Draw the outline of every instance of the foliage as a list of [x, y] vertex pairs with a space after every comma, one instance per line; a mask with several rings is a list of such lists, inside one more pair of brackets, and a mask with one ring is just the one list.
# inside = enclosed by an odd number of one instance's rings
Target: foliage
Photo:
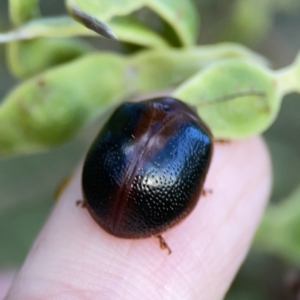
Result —
[[300, 186], [285, 200], [277, 204], [272, 204], [268, 209], [258, 232], [257, 233], [255, 243], [256, 243], [256, 247], [270, 252], [279, 256], [293, 265], [300, 265], [300, 259], [299, 255], [300, 249]]
[[[37, 151], [58, 145], [72, 138], [91, 120], [97, 115], [105, 113], [110, 107], [132, 95], [171, 87], [175, 89], [172, 94], [186, 102], [197, 107], [198, 112], [210, 127], [217, 139], [242, 138], [255, 134], [261, 133], [269, 127], [276, 118], [283, 97], [286, 93], [299, 90], [300, 74], [298, 61], [285, 70], [273, 71], [265, 66], [265, 61], [255, 54], [235, 44], [218, 44], [211, 46], [209, 50], [204, 46], [194, 47], [197, 36], [197, 15], [190, 1], [129, 0], [121, 2], [70, 0], [66, 1], [67, 8], [74, 18], [89, 28], [108, 37], [114, 37], [114, 29], [121, 41], [133, 42], [149, 49], [135, 55], [121, 56], [105, 53], [89, 54], [92, 50], [83, 42], [76, 40], [73, 36], [96, 34], [79, 24], [70, 17], [36, 18], [26, 23], [30, 16], [36, 16], [37, 6], [36, 1], [28, 1], [24, 10], [25, 1], [11, 0], [11, 17], [16, 25], [25, 24], [1, 36], [2, 41], [8, 42], [8, 55], [12, 72], [21, 77], [37, 75], [23, 83], [6, 96], [0, 108], [0, 154], [5, 155]], [[135, 19], [133, 11], [145, 6], [152, 9], [171, 26], [181, 45], [180, 49], [174, 50], [171, 46], [173, 40], [168, 40], [169, 35], [161, 36]], [[58, 65], [67, 61], [73, 61], [60, 67]]]

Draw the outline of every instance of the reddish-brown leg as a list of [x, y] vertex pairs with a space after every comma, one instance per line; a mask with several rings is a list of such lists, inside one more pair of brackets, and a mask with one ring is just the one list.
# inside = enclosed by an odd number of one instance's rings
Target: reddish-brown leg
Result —
[[208, 194], [212, 194], [213, 192], [213, 190], [209, 189], [203, 189], [201, 192], [201, 196], [205, 196], [204, 197], [208, 195]]
[[231, 140], [227, 139], [214, 139], [215, 144], [216, 143], [223, 144], [230, 144], [231, 142]]
[[85, 201], [83, 200], [77, 200], [76, 202], [76, 206], [81, 206], [83, 208], [87, 207], [86, 206]]
[[163, 250], [167, 249], [169, 256], [172, 252], [170, 248], [164, 239], [161, 235], [158, 235], [157, 237], [159, 240], [160, 248]]

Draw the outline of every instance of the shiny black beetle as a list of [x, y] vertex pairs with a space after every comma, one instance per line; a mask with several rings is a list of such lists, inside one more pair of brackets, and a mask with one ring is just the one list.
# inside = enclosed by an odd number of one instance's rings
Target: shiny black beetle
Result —
[[104, 230], [117, 237], [133, 239], [154, 236], [159, 236], [163, 244], [160, 234], [184, 219], [194, 208], [199, 198], [210, 163], [213, 149], [211, 132], [198, 116], [196, 112], [184, 103], [168, 96], [137, 103], [125, 103], [118, 107], [96, 138], [87, 155], [84, 165], [82, 177], [82, 186], [85, 205], [95, 220]]

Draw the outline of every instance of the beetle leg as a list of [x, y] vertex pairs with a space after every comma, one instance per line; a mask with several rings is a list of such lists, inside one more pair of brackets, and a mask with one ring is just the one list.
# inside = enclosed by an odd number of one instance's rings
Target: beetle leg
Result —
[[76, 202], [76, 206], [81, 206], [83, 208], [87, 207], [86, 206], [85, 201], [83, 200], [77, 200]]
[[167, 249], [169, 256], [172, 252], [170, 248], [164, 239], [161, 235], [157, 235], [159, 236], [155, 236], [159, 239], [160, 248], [163, 250]]
[[231, 142], [231, 140], [227, 139], [214, 139], [215, 144], [216, 143], [223, 144], [230, 144]]
[[206, 194], [212, 194], [213, 192], [213, 190], [209, 189], [202, 189], [201, 194], [201, 196], [205, 196], [204, 197], [208, 195]]

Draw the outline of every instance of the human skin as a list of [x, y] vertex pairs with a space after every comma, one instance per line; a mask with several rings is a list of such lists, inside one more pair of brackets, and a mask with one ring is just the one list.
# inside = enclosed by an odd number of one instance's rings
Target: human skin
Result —
[[143, 299], [186, 299], [217, 300], [223, 298], [246, 255], [268, 199], [271, 183], [269, 154], [261, 138], [255, 137], [249, 139], [227, 143], [216, 143], [211, 166], [204, 187], [214, 191], [202, 197], [193, 212], [179, 224], [162, 235], [172, 250], [172, 255], [160, 249], [157, 238], [134, 240], [121, 239], [110, 235], [97, 225], [86, 209], [76, 206], [76, 200], [82, 199], [80, 181], [81, 167], [79, 167], [74, 177], [68, 186], [62, 193], [43, 229], [37, 238], [24, 264], [16, 277], [9, 293], [7, 299], [31, 299], [128, 299], [132, 300]]

